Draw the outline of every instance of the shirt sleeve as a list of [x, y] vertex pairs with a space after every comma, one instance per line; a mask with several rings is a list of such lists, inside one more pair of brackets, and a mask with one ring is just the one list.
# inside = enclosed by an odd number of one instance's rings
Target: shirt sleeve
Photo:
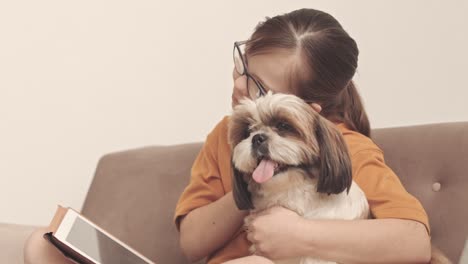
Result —
[[364, 192], [368, 200], [371, 213], [376, 218], [395, 218], [412, 220], [417, 221], [425, 225], [426, 229], [430, 234], [430, 228], [427, 214], [419, 201], [413, 196], [406, 191], [396, 174], [385, 164], [382, 152], [377, 150], [363, 150], [352, 156], [353, 170], [354, 180]]
[[224, 195], [224, 190], [221, 179], [217, 159], [217, 148], [219, 137], [219, 124], [208, 136], [193, 165], [191, 171], [191, 176], [189, 184], [184, 190], [180, 197], [175, 210], [174, 220], [177, 227], [179, 230], [181, 218], [193, 210], [208, 204], [217, 200]]

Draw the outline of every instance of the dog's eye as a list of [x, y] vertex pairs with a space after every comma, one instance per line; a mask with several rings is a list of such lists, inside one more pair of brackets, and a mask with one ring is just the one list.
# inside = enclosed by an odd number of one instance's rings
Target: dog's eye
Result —
[[280, 131], [284, 131], [284, 132], [288, 131], [292, 131], [293, 130], [292, 126], [285, 122], [279, 122], [276, 124], [276, 128]]

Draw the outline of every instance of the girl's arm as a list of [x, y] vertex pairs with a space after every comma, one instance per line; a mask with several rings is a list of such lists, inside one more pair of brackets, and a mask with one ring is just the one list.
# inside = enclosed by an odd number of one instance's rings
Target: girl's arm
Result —
[[308, 220], [301, 217], [294, 212], [281, 207], [273, 207], [255, 215], [248, 228], [248, 239], [254, 243], [258, 254], [273, 259], [302, 256], [309, 256], [341, 263], [428, 263], [431, 256], [430, 238], [424, 225], [413, 220], [393, 219], [339, 220]]
[[424, 225], [418, 222], [412, 220], [392, 219], [371, 219], [367, 220], [345, 221], [341, 220], [315, 221], [305, 220], [303, 226], [303, 231], [297, 233], [303, 252], [325, 259], [331, 259], [341, 263], [429, 263], [431, 256], [431, 251], [430, 238]]
[[236, 207], [231, 191], [218, 200], [205, 206], [196, 209], [187, 214], [181, 221], [180, 228], [180, 245], [184, 253], [189, 260], [193, 262], [202, 259], [226, 243], [239, 229], [243, 223], [243, 219], [248, 213], [248, 211], [241, 211]]

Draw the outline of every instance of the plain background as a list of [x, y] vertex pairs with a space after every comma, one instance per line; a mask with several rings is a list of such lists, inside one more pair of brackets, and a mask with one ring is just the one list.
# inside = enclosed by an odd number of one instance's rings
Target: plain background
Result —
[[358, 73], [355, 78], [374, 128], [457, 121], [467, 121], [468, 17], [467, 1], [432, 1], [428, 0], [398, 1], [269, 1], [118, 1], [114, 0], [56, 1], [5, 1], [0, 3], [0, 222], [41, 225], [48, 224], [58, 203], [80, 210], [93, 175], [97, 161], [103, 155], [110, 152], [151, 145], [165, 145], [201, 141], [219, 120], [230, 112], [232, 84], [232, 50], [234, 41], [248, 38], [256, 24], [265, 18], [303, 7], [320, 9], [334, 15], [357, 42], [361, 52]]

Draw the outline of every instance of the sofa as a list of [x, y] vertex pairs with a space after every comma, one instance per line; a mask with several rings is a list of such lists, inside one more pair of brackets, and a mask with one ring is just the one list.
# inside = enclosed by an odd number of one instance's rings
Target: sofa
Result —
[[[188, 263], [179, 249], [177, 231], [173, 223], [173, 211], [179, 196], [189, 179], [191, 165], [203, 144], [198, 143], [168, 146], [153, 146], [107, 154], [99, 160], [93, 180], [81, 211], [84, 215], [117, 237], [158, 263]], [[432, 241], [455, 263], [468, 263], [468, 256], [462, 254], [468, 236], [468, 122], [434, 124], [392, 128], [376, 129], [372, 131], [372, 138], [384, 151], [387, 164], [395, 171], [408, 191], [417, 197], [423, 204], [429, 216], [432, 230]], [[35, 227], [10, 224], [0, 224], [0, 263], [22, 263], [22, 244]]]

